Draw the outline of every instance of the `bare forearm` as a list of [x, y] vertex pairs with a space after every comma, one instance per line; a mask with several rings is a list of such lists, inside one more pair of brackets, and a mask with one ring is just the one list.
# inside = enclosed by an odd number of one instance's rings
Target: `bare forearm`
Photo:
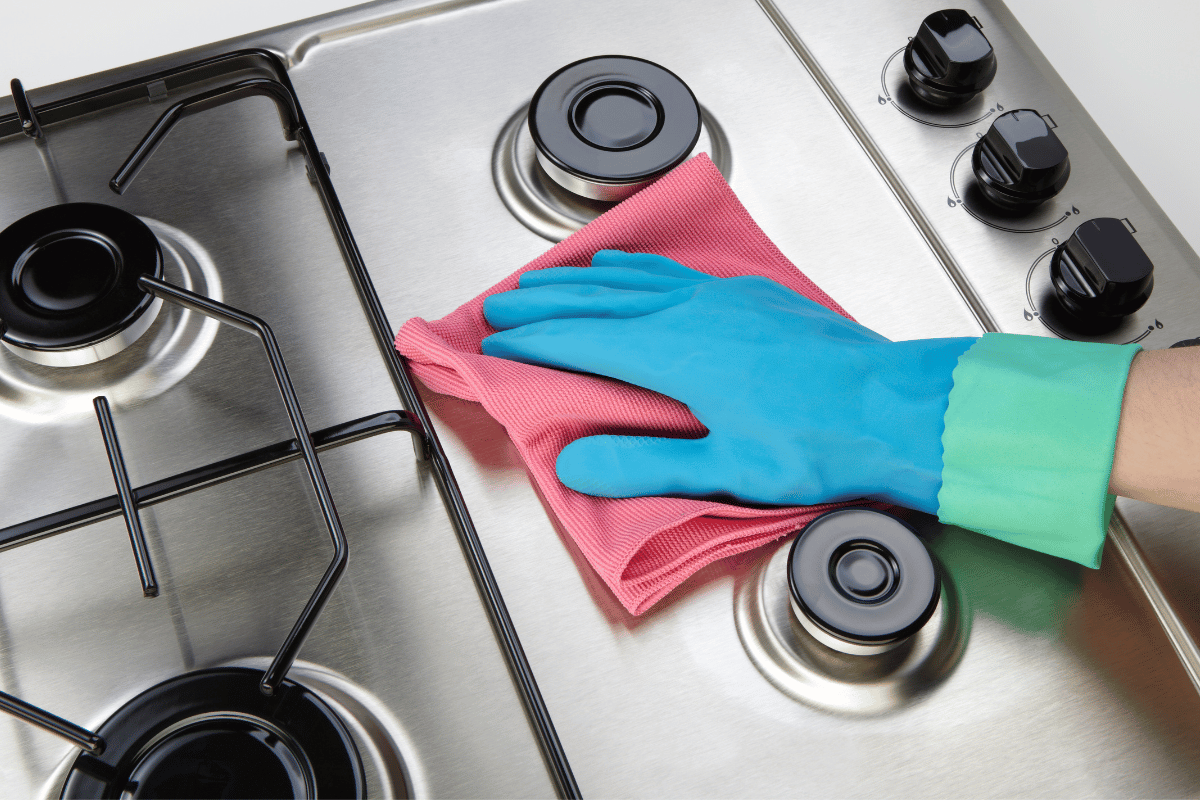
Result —
[[1125, 390], [1110, 482], [1110, 491], [1115, 494], [1166, 506], [1200, 511], [1200, 347], [1140, 352], [1133, 360]]

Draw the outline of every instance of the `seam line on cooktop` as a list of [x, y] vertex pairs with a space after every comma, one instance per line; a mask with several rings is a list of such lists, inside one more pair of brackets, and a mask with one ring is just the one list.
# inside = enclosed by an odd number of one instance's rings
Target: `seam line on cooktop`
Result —
[[1161, 589], [1120, 511], [1115, 510], [1110, 520], [1108, 538], [1133, 580], [1144, 595], [1195, 688], [1200, 694], [1200, 650]]

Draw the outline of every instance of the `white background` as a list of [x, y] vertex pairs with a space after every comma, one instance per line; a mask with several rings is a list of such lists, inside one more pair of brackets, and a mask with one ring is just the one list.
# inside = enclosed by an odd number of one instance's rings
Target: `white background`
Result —
[[[1200, 192], [1200, 0], [1009, 0], [1007, 4], [1132, 168], [1195, 248], [1200, 252]], [[332, 11], [350, 5], [344, 0], [213, 0], [188, 3], [157, 0], [3, 0], [0, 11], [0, 95], [7, 94], [7, 80], [17, 76], [30, 89]], [[850, 14], [854, 3], [844, 4]]]

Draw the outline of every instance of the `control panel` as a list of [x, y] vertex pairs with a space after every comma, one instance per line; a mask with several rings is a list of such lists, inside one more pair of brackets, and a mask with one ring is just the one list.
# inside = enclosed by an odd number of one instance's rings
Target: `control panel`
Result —
[[[972, 3], [957, 9], [917, 3], [879, 4], [870, 11], [872, 26], [851, 28], [836, 23], [836, 10], [824, 21], [819, 5], [793, 0], [774, 0], [784, 34], [875, 162], [986, 329], [1163, 348], [1200, 337], [1200, 261], [1001, 2]], [[790, 14], [803, 14], [803, 25], [789, 26]]]

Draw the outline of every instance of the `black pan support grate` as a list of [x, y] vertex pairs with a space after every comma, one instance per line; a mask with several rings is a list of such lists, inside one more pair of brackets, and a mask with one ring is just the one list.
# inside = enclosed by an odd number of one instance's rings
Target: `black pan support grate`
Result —
[[[144, 291], [257, 336], [263, 344], [295, 437], [139, 487], [131, 487], [107, 397], [95, 397], [94, 405], [117, 490], [115, 495], [0, 529], [0, 550], [14, 547], [120, 515], [126, 522], [143, 593], [147, 598], [158, 595], [158, 584], [139, 518], [139, 509], [288, 461], [302, 459], [334, 546], [334, 555], [318, 585], [260, 682], [260, 690], [269, 695], [279, 686], [338, 581], [347, 563], [347, 541], [316, 452], [394, 430], [412, 433], [417, 460], [431, 469], [559, 797], [580, 798], [580, 792], [454, 477], [404, 359], [393, 349], [389, 324], [331, 182], [328, 164], [316, 145], [283, 62], [269, 50], [245, 48], [197, 61], [186, 61], [137, 78], [35, 106], [17, 79], [10, 82], [17, 113], [0, 117], [0, 139], [20, 132], [39, 142], [44, 140], [46, 126], [134, 100], [154, 99], [202, 81], [221, 80], [250, 69], [267, 76], [240, 80], [189, 96], [166, 110], [109, 182], [112, 191], [123, 194], [177, 121], [190, 115], [249, 96], [264, 95], [276, 102], [286, 140], [298, 143], [370, 325], [385, 367], [406, 411], [387, 411], [314, 432], [308, 429], [276, 340], [266, 322], [245, 312], [146, 275], [138, 281]], [[104, 740], [97, 734], [1, 691], [0, 709], [66, 738], [95, 755], [104, 750]]]

